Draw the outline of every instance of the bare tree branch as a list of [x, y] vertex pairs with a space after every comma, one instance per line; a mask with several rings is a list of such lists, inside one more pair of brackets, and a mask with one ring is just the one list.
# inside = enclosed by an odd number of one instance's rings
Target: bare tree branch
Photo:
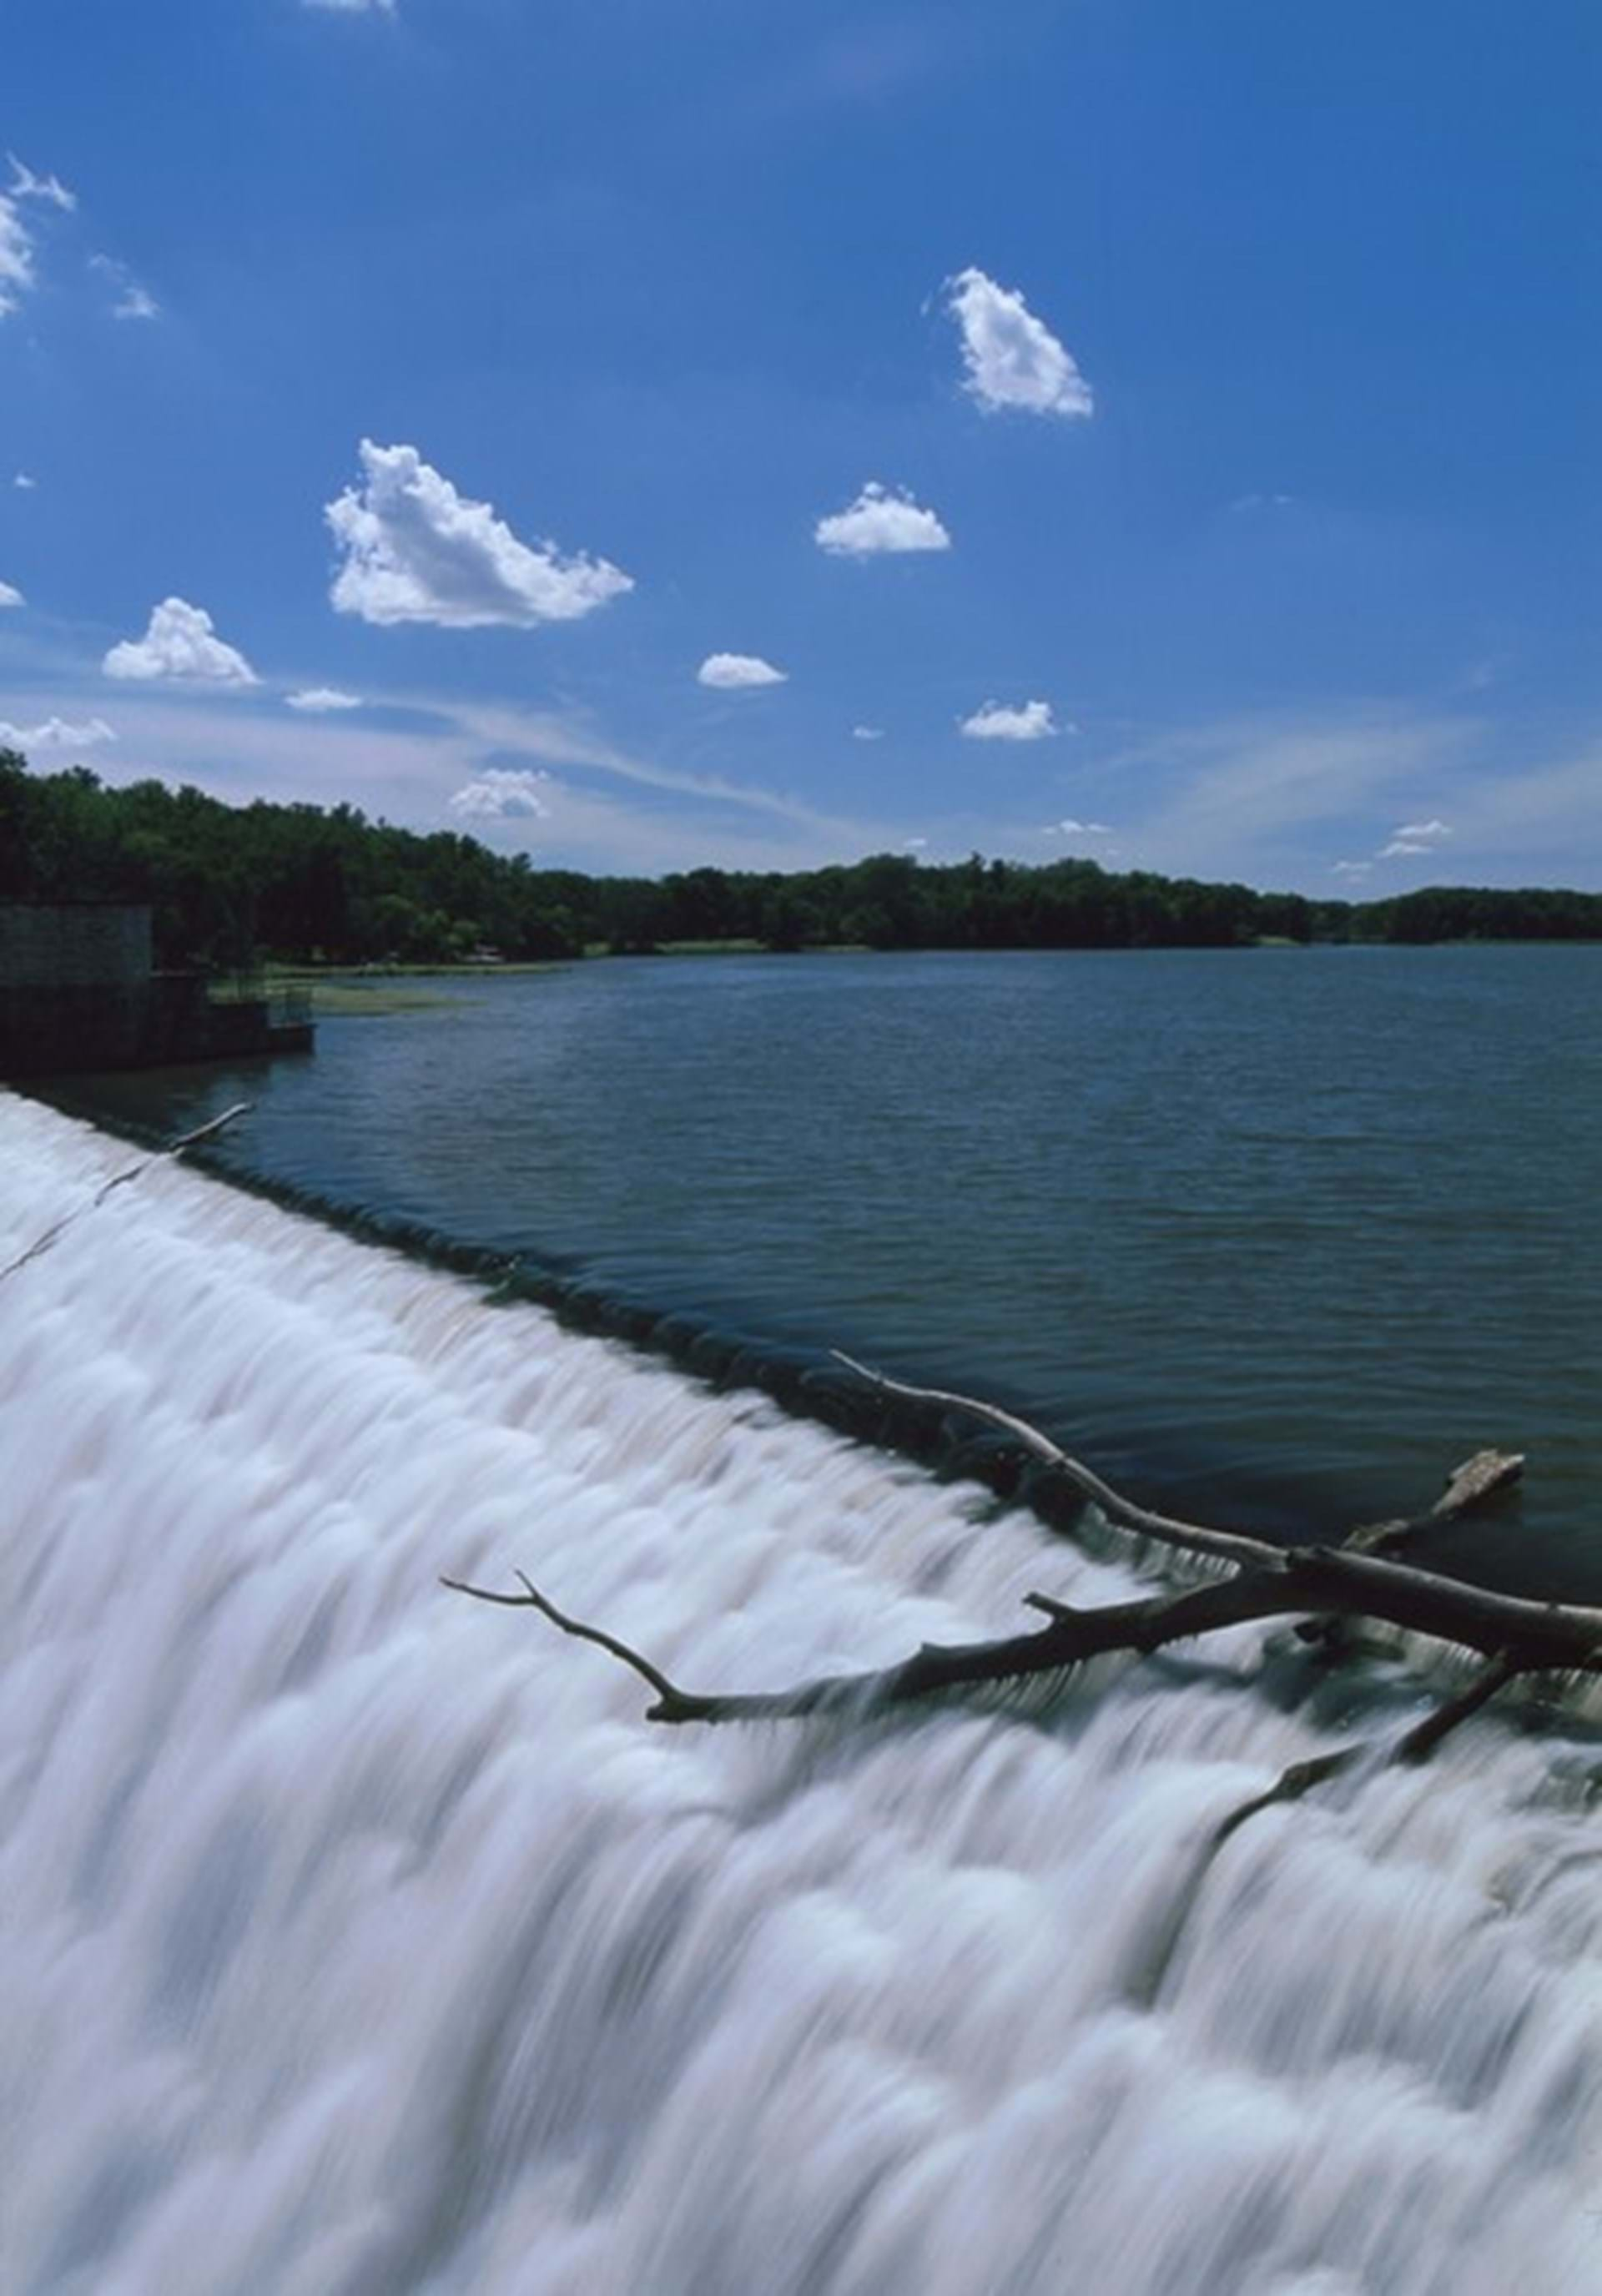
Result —
[[1273, 1560], [1283, 1551], [1272, 1543], [1243, 1532], [1196, 1524], [1146, 1509], [1123, 1496], [1026, 1421], [998, 1406], [957, 1393], [922, 1387], [891, 1379], [836, 1349], [831, 1351], [838, 1361], [883, 1392], [907, 1399], [931, 1403], [964, 1411], [1011, 1434], [1036, 1457], [1060, 1472], [1113, 1521], [1124, 1528], [1175, 1547], [1240, 1563]]
[[[822, 1677], [778, 1692], [700, 1693], [675, 1685], [638, 1652], [598, 1628], [570, 1619], [523, 1577], [524, 1595], [497, 1595], [450, 1579], [444, 1583], [481, 1600], [538, 1609], [568, 1635], [596, 1643], [638, 1673], [660, 1695], [648, 1718], [670, 1724], [798, 1718], [825, 1712], [905, 1705], [947, 1692], [1060, 1673], [1113, 1652], [1146, 1655], [1171, 1644], [1229, 1626], [1316, 1609], [1378, 1618], [1483, 1652], [1492, 1662], [1477, 1704], [1516, 1674], [1534, 1671], [1602, 1671], [1602, 1612], [1525, 1602], [1408, 1568], [1328, 1549], [1283, 1554], [1274, 1566], [1182, 1593], [1077, 1611], [1039, 1594], [1027, 1599], [1048, 1618], [1045, 1628], [1009, 1637], [948, 1645], [927, 1644], [889, 1669]], [[1420, 1726], [1421, 1753], [1437, 1742]], [[1453, 1708], [1442, 1709], [1448, 1728], [1461, 1718]]]
[[177, 1157], [193, 1146], [220, 1132], [224, 1127], [251, 1111], [252, 1103], [236, 1103], [201, 1126], [173, 1140], [164, 1147], [108, 1177], [87, 1201], [54, 1223], [0, 1272], [2, 1282], [48, 1250], [66, 1231], [88, 1212], [99, 1207], [117, 1189], [137, 1178], [154, 1163]]
[[565, 1635], [597, 1644], [637, 1673], [658, 1693], [659, 1705], [650, 1710], [650, 1718], [677, 1721], [719, 1718], [714, 1715], [702, 1715], [694, 1710], [711, 1702], [683, 1693], [651, 1660], [612, 1634], [563, 1613], [520, 1569], [515, 1574], [526, 1591], [521, 1595], [497, 1593], [443, 1575], [440, 1582], [448, 1588], [484, 1602], [511, 1607], [534, 1607]]
[[[597, 1644], [640, 1677], [657, 1694], [646, 1718], [670, 1725], [797, 1718], [893, 1708], [952, 1692], [1059, 1674], [1110, 1652], [1147, 1655], [1182, 1639], [1270, 1617], [1301, 1615], [1302, 1634], [1327, 1637], [1350, 1620], [1376, 1620], [1480, 1652], [1487, 1662], [1471, 1682], [1402, 1735], [1384, 1759], [1419, 1762], [1509, 1682], [1533, 1671], [1602, 1672], [1602, 1610], [1505, 1595], [1397, 1559], [1396, 1548], [1417, 1529], [1453, 1521], [1509, 1486], [1523, 1471], [1523, 1456], [1482, 1450], [1455, 1470], [1429, 1514], [1359, 1529], [1335, 1546], [1283, 1548], [1244, 1533], [1195, 1524], [1138, 1506], [1015, 1414], [962, 1395], [890, 1380], [839, 1354], [838, 1359], [886, 1393], [969, 1413], [1011, 1433], [1028, 1451], [1069, 1478], [1116, 1523], [1185, 1552], [1208, 1554], [1233, 1567], [1233, 1575], [1191, 1588], [1083, 1610], [1037, 1591], [1024, 1599], [1047, 1623], [1013, 1636], [949, 1645], [926, 1644], [890, 1669], [818, 1677], [780, 1691], [697, 1693], [675, 1684], [642, 1653], [609, 1633], [564, 1614], [520, 1570], [523, 1594], [499, 1594], [447, 1578], [445, 1586], [485, 1602], [536, 1609], [566, 1635]], [[1290, 1766], [1273, 1786], [1233, 1811], [1211, 1835], [1203, 1862], [1254, 1814], [1296, 1799], [1377, 1751], [1360, 1741]]]

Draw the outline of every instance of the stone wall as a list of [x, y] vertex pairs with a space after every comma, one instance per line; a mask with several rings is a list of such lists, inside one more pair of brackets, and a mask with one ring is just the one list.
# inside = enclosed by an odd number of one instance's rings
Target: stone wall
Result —
[[152, 968], [152, 912], [146, 905], [0, 903], [0, 988], [130, 987], [149, 980]]

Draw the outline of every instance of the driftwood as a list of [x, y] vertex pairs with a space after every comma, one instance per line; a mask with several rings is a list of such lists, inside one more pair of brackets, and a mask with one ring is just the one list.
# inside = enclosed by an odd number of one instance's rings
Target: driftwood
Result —
[[178, 1157], [191, 1148], [216, 1136], [230, 1123], [251, 1111], [251, 1103], [235, 1103], [203, 1125], [172, 1140], [163, 1147], [114, 1173], [100, 1185], [92, 1196], [41, 1234], [16, 1259], [0, 1269], [0, 1281], [5, 1280], [49, 1250], [71, 1226], [104, 1202], [112, 1193], [140, 1177], [156, 1162]]
[[842, 1357], [848, 1366], [887, 1393], [968, 1413], [1010, 1433], [1021, 1446], [1094, 1501], [1110, 1521], [1139, 1536], [1227, 1569], [1201, 1585], [1083, 1611], [1041, 1592], [1024, 1598], [1047, 1623], [1010, 1637], [955, 1644], [925, 1644], [900, 1663], [882, 1670], [824, 1677], [781, 1691], [702, 1693], [681, 1687], [639, 1652], [600, 1628], [569, 1617], [521, 1570], [521, 1592], [500, 1593], [447, 1578], [444, 1586], [482, 1602], [536, 1610], [567, 1636], [596, 1644], [638, 1675], [655, 1694], [645, 1718], [667, 1725], [746, 1722], [877, 1711], [965, 1689], [1061, 1674], [1105, 1652], [1150, 1654], [1171, 1644], [1246, 1621], [1296, 1617], [1308, 1638], [1338, 1636], [1339, 1621], [1376, 1620], [1479, 1654], [1484, 1663], [1462, 1691], [1442, 1702], [1388, 1749], [1351, 1744], [1292, 1767], [1273, 1788], [1227, 1818], [1217, 1840], [1263, 1807], [1292, 1799], [1363, 1759], [1425, 1760], [1446, 1735], [1510, 1683], [1526, 1675], [1602, 1673], [1602, 1609], [1526, 1601], [1458, 1580], [1407, 1559], [1415, 1535], [1448, 1526], [1517, 1481], [1523, 1456], [1483, 1449], [1452, 1472], [1442, 1495], [1425, 1514], [1356, 1528], [1336, 1545], [1286, 1547], [1242, 1530], [1193, 1523], [1138, 1506], [1022, 1419], [975, 1398], [893, 1382]]

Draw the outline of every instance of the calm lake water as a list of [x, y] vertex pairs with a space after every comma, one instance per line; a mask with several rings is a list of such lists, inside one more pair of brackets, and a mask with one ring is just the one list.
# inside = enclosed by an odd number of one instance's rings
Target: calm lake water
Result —
[[1194, 1512], [1310, 1530], [1427, 1504], [1445, 1467], [1487, 1441], [1531, 1454], [1523, 1499], [1452, 1546], [1463, 1566], [1543, 1593], [1602, 1587], [1602, 1549], [1591, 1526], [1602, 1460], [1602, 1220], [1598, 1220], [1602, 947], [1437, 948], [610, 961], [545, 975], [440, 980], [431, 1010], [322, 1021], [316, 1058], [76, 1082], [61, 1104], [179, 1130], [242, 1096], [258, 1103], [218, 1160], [543, 1262], [590, 1271], [644, 1301], [703, 1311], [763, 1339], [842, 1345], [906, 1376], [956, 1382], [1015, 1402], [1111, 1475]]

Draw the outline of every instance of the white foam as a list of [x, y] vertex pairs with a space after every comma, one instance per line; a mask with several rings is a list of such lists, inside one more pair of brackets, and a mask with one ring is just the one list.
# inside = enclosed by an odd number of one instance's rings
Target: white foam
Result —
[[[1602, 2284], [1602, 1832], [1549, 1790], [1560, 1751], [1484, 1718], [1423, 1773], [1386, 1773], [1254, 1819], [1206, 1859], [1217, 1820], [1323, 1739], [1235, 1682], [1147, 1666], [1069, 1694], [1048, 1725], [962, 1710], [864, 1730], [653, 1730], [642, 1686], [596, 1652], [439, 1590], [441, 1570], [505, 1584], [515, 1564], [699, 1687], [757, 1686], [900, 1656], [922, 1637], [1009, 1629], [1031, 1585], [1095, 1599], [1130, 1578], [747, 1397], [723, 1397], [170, 1166], [118, 1193], [0, 1289], [0, 2282], [20, 2291], [379, 2296], [412, 2289], [490, 2296], [947, 2296], [1080, 2290], [1112, 2296], [1560, 2296]], [[78, 1201], [127, 1152], [34, 1105], [0, 1095], [0, 1260]], [[1225, 1641], [1238, 1675], [1261, 1648], [1256, 1629]]]

